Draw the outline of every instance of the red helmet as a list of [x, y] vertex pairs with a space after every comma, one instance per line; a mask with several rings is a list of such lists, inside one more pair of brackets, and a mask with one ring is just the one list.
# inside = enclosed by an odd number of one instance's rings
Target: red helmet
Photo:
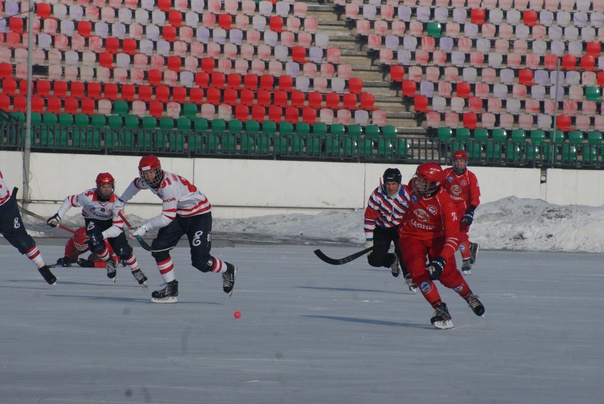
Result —
[[84, 251], [88, 248], [87, 243], [89, 238], [86, 233], [86, 228], [84, 227], [79, 227], [81, 228], [77, 229], [73, 237], [74, 243], [75, 248], [80, 252]]
[[456, 150], [453, 155], [453, 159], [462, 159], [467, 160], [468, 158], [468, 153], [464, 150]]
[[[115, 180], [110, 173], [101, 173], [97, 175], [96, 181], [97, 189], [97, 193], [100, 199], [105, 200], [109, 199], [113, 193], [115, 184]], [[109, 193], [105, 193], [101, 192], [101, 185], [107, 185], [111, 185], [111, 190]]]
[[[157, 188], [161, 183], [163, 179], [163, 172], [160, 161], [155, 155], [151, 154], [142, 158], [139, 163], [139, 172], [141, 179], [151, 186], [153, 188]], [[144, 173], [148, 173], [151, 172], [155, 175], [146, 174]]]
[[460, 175], [464, 173], [466, 169], [467, 165], [468, 153], [464, 150], [459, 150], [454, 152], [453, 157], [453, 163], [452, 161], [453, 169], [456, 174]]
[[425, 196], [431, 196], [437, 192], [444, 180], [444, 172], [439, 164], [434, 162], [429, 162], [418, 166], [414, 177], [413, 188], [418, 195]]

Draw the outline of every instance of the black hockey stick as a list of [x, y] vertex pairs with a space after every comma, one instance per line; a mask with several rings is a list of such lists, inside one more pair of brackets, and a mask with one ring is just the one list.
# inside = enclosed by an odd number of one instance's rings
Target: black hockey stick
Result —
[[[154, 250], [146, 241], [145, 242], [141, 236], [135, 236], [135, 237], [143, 249], [144, 249], [151, 252], [159, 252], [168, 251], [174, 248], [176, 246], [173, 246], [162, 249]], [[122, 211], [119, 211], [118, 215], [124, 220], [124, 222], [128, 228], [132, 230], [134, 228], [133, 227], [124, 215]]]
[[314, 251], [315, 255], [320, 259], [325, 262], [332, 265], [340, 265], [345, 264], [354, 260], [360, 257], [373, 250], [373, 246], [365, 249], [361, 251], [355, 253], [349, 256], [338, 259], [331, 258], [326, 255], [319, 249]]
[[[24, 213], [35, 218], [45, 222], [47, 222], [47, 218], [45, 218], [21, 206], [20, 205], [20, 210]], [[76, 231], [72, 229], [61, 224], [58, 224], [57, 227], [73, 234], [77, 233], [76, 232]], [[13, 188], [13, 195], [15, 195], [18, 190], [18, 188]]]

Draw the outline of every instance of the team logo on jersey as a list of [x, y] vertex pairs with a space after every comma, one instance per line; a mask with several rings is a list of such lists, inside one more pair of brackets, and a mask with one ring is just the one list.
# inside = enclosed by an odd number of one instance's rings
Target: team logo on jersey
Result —
[[451, 182], [450, 183], [454, 181], [453, 177], [452, 176], [448, 176], [447, 178], [447, 182]]
[[20, 228], [21, 226], [21, 224], [18, 217], [15, 217], [14, 219], [14, 223], [13, 227], [16, 229]]
[[427, 223], [429, 222], [430, 218], [428, 214], [425, 210], [421, 209], [416, 209], [414, 212], [415, 216], [417, 217], [420, 222]]
[[430, 205], [428, 206], [428, 210], [432, 215], [436, 215], [438, 210], [437, 210], [436, 206], [432, 205]]
[[410, 199], [413, 204], [417, 204], [418, 202], [418, 198], [416, 194], [412, 194]]
[[451, 187], [450, 193], [455, 196], [458, 196], [462, 193], [462, 189], [459, 185], [455, 184]]
[[465, 187], [466, 185], [467, 187], [467, 182], [465, 179], [461, 181], [461, 185]]
[[431, 288], [431, 284], [428, 282], [422, 282], [420, 286], [421, 291], [425, 294], [426, 293], [430, 292]]

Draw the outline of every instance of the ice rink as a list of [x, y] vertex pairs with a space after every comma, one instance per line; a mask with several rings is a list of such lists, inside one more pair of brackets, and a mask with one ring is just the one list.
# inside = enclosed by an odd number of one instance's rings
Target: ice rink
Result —
[[[150, 293], [163, 283], [150, 254], [136, 245], [135, 250], [150, 285], [142, 289], [125, 268], [119, 270], [116, 284], [107, 279], [104, 270], [74, 267], [52, 269], [60, 280], [53, 287], [46, 284], [31, 262], [0, 238], [2, 322], [0, 329], [0, 403], [493, 403], [597, 403], [604, 395], [602, 300], [604, 281], [600, 254], [481, 251], [469, 282], [486, 307], [485, 319], [475, 316], [460, 297], [440, 285], [439, 290], [453, 317], [454, 330], [434, 330], [429, 321], [433, 311], [421, 295], [410, 294], [401, 278], [392, 278], [389, 269], [370, 268], [364, 257], [343, 266], [330, 266], [318, 260], [312, 251], [318, 247], [331, 256], [340, 258], [359, 250], [360, 246], [257, 244], [217, 241], [212, 253], [240, 267], [232, 298], [222, 292], [220, 275], [202, 273], [190, 266], [187, 248], [177, 247], [173, 252], [180, 289], [178, 305], [150, 304]], [[48, 264], [62, 256], [62, 240], [41, 240], [39, 246]], [[235, 310], [243, 313], [240, 319], [233, 318]]]

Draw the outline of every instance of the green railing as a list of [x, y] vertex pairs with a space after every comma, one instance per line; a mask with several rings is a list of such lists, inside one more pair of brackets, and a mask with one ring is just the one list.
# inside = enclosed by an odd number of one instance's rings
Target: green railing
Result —
[[[36, 124], [32, 125], [31, 150], [37, 152], [138, 155], [148, 153], [176, 157], [212, 157], [363, 162], [388, 163], [392, 162], [411, 164], [433, 161], [446, 165], [450, 164], [452, 152], [461, 149], [468, 151], [471, 164], [488, 166], [549, 167], [597, 169], [604, 168], [604, 147], [601, 142], [552, 142], [548, 140], [533, 141], [529, 139], [518, 141], [509, 138], [501, 141], [452, 138], [446, 139], [424, 137], [376, 136], [340, 134], [311, 134], [268, 132], [225, 132], [187, 130], [136, 129], [86, 126]], [[0, 122], [0, 150], [24, 150], [25, 127], [21, 122]]]

